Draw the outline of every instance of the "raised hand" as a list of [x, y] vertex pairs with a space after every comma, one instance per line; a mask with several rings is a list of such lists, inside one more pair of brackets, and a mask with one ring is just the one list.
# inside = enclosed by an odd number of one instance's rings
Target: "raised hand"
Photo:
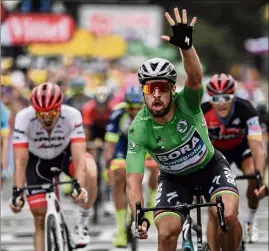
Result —
[[171, 26], [173, 32], [173, 36], [162, 35], [161, 38], [180, 48], [184, 50], [187, 50], [191, 48], [193, 43], [193, 28], [198, 18], [194, 17], [191, 22], [189, 26], [188, 23], [187, 16], [187, 12], [184, 8], [182, 11], [182, 19], [179, 13], [178, 8], [174, 8], [174, 12], [176, 23], [167, 11], [165, 14], [165, 16], [168, 22]]

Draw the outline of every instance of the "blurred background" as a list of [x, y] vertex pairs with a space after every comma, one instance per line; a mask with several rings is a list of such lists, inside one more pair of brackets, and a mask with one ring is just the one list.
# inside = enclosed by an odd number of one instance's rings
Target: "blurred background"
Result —
[[[164, 18], [164, 11], [170, 11], [176, 6], [187, 9], [189, 17], [198, 16], [198, 21], [194, 31], [194, 44], [200, 57], [204, 72], [204, 84], [213, 73], [225, 72], [232, 74], [239, 84], [238, 95], [252, 101], [255, 106], [260, 102], [267, 103], [268, 83], [268, 2], [247, 0], [243, 1], [193, 1], [185, 0], [179, 1], [119, 0], [94, 1], [88, 0], [73, 1], [49, 0], [1, 0], [1, 99], [8, 108], [11, 133], [15, 116], [17, 112], [27, 105], [30, 92], [33, 87], [45, 81], [52, 81], [60, 85], [66, 96], [66, 102], [78, 108], [87, 100], [91, 99], [97, 86], [104, 85], [114, 92], [123, 85], [137, 83], [137, 69], [143, 61], [152, 57], [164, 57], [176, 65], [179, 74], [177, 86], [181, 89], [185, 75], [180, 56], [176, 48], [167, 43], [162, 42], [160, 38], [162, 34], [172, 34]], [[12, 160], [9, 167], [12, 169]]]

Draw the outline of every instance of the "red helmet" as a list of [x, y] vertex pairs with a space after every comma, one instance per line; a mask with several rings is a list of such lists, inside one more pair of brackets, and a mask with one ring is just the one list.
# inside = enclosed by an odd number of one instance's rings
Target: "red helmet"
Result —
[[36, 111], [48, 111], [59, 108], [61, 105], [63, 101], [63, 94], [61, 91], [59, 86], [53, 83], [49, 82], [46, 82], [36, 87], [32, 90], [32, 92], [30, 100], [32, 105]]
[[212, 76], [206, 87], [207, 91], [210, 96], [212, 95], [225, 94], [234, 94], [236, 87], [236, 83], [234, 79], [231, 75], [227, 75], [223, 73], [219, 74], [216, 74]]

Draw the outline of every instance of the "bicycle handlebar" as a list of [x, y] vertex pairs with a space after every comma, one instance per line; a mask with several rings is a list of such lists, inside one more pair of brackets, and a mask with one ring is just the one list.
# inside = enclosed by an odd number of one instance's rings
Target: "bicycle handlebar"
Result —
[[14, 186], [13, 187], [13, 194], [12, 201], [14, 206], [17, 206], [19, 200], [23, 201], [23, 205], [24, 203], [23, 197], [21, 197], [21, 193], [27, 190], [40, 189], [42, 189], [46, 191], [46, 192], [50, 192], [53, 188], [54, 186], [68, 184], [72, 184], [74, 190], [76, 190], [79, 195], [81, 192], [80, 183], [76, 180], [78, 179], [74, 179], [70, 181], [58, 182], [50, 183], [35, 185], [26, 186], [22, 188], [18, 188]]
[[74, 189], [76, 189], [78, 192], [79, 193], [81, 192], [80, 183], [76, 180], [78, 179], [72, 179], [71, 181], [67, 181], [51, 183], [47, 183], [43, 184], [35, 185], [26, 186], [22, 188], [19, 189], [23, 191], [27, 190], [40, 189], [47, 190], [51, 190], [54, 186], [68, 184], [72, 184]]
[[174, 206], [154, 207], [152, 208], [142, 208], [141, 202], [139, 201], [136, 202], [136, 211], [135, 224], [137, 228], [139, 224], [139, 223], [144, 216], [144, 213], [149, 211], [164, 210], [168, 210], [174, 212], [181, 212], [183, 213], [191, 210], [197, 208], [213, 206], [217, 206], [217, 213], [219, 221], [220, 226], [223, 232], [227, 232], [229, 230], [228, 229], [225, 223], [224, 216], [224, 204], [222, 200], [222, 197], [220, 195], [216, 197], [216, 201], [215, 203], [211, 203], [191, 204], [186, 204], [188, 203], [181, 204]]
[[248, 175], [244, 175], [236, 176], [236, 180], [251, 179], [255, 179], [256, 181], [256, 188], [259, 189], [262, 185], [262, 178], [260, 172], [260, 170], [256, 169], [255, 172], [255, 174]]

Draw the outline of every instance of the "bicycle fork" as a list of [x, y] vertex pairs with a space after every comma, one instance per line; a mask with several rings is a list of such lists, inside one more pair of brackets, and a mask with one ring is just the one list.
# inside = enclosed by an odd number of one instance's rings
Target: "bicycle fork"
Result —
[[[202, 236], [201, 217], [201, 212], [200, 208], [197, 208], [197, 223], [193, 221], [191, 217], [190, 216], [190, 212], [187, 212], [184, 222], [182, 230], [182, 235], [183, 239], [182, 244], [182, 250], [185, 251], [194, 251], [194, 248], [192, 240], [192, 229], [196, 232], [197, 236], [197, 251], [202, 251], [203, 249]], [[199, 196], [197, 199], [198, 203], [202, 202], [201, 201], [201, 199]]]
[[182, 244], [182, 248], [184, 251], [184, 247], [185, 248], [190, 251], [194, 251], [194, 247], [193, 245], [191, 232], [192, 226], [192, 221], [190, 216], [188, 214], [187, 217], [185, 219], [182, 230], [182, 238], [183, 236]]

